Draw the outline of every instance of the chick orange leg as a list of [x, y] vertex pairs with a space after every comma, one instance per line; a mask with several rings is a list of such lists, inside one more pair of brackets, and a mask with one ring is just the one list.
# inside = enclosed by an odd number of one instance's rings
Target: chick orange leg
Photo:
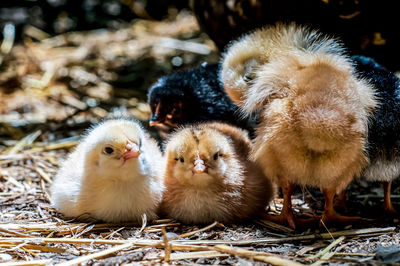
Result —
[[392, 214], [396, 213], [396, 211], [392, 204], [391, 197], [391, 187], [392, 181], [385, 181], [387, 182], [383, 182], [384, 196], [384, 203], [383, 207], [386, 212], [388, 213], [392, 213]]
[[325, 199], [325, 203], [324, 210], [321, 220], [325, 223], [340, 222], [352, 222], [356, 221], [361, 220], [361, 217], [356, 217], [344, 216], [339, 214], [335, 211], [333, 201], [336, 194], [336, 189], [337, 188], [333, 187], [332, 188], [328, 188], [322, 189], [323, 194]]
[[281, 224], [289, 224], [290, 227], [294, 229], [296, 228], [295, 217], [292, 208], [291, 197], [293, 192], [295, 188], [295, 185], [289, 182], [285, 181], [281, 181], [280, 184], [282, 191], [284, 201], [283, 202], [283, 206], [281, 212], [278, 216], [269, 215], [265, 215], [265, 218], [274, 222]]
[[346, 194], [346, 190], [343, 190], [343, 191], [339, 193], [334, 205], [335, 209], [343, 210], [343, 212], [347, 212], [348, 211], [347, 204]]

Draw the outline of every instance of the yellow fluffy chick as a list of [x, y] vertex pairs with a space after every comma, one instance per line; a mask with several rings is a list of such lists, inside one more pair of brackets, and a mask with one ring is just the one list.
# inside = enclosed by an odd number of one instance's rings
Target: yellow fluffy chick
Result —
[[248, 135], [241, 129], [225, 124], [216, 122], [195, 125], [180, 129], [169, 138], [166, 147], [165, 190], [160, 210], [163, 214], [187, 223], [209, 223], [215, 221], [230, 223], [252, 218], [262, 213], [273, 195], [273, 190], [270, 180], [264, 176], [260, 167], [248, 159], [251, 144]]
[[[278, 24], [275, 26], [271, 26], [256, 30], [243, 36], [229, 45], [223, 54], [222, 63], [222, 69], [220, 75], [221, 80], [226, 91], [232, 100], [237, 104], [242, 106], [247, 98], [250, 85], [256, 77], [256, 72], [260, 67], [269, 62], [290, 55], [297, 55], [316, 53], [334, 54], [339, 55], [344, 53], [340, 43], [319, 33], [297, 25], [293, 23], [291, 24]], [[263, 104], [260, 100], [259, 104]]]
[[[332, 206], [335, 194], [341, 192], [354, 177], [358, 176], [368, 161], [365, 152], [368, 118], [376, 103], [372, 87], [364, 81], [356, 78], [352, 65], [343, 52], [338, 42], [314, 31], [292, 24], [272, 26], [260, 29], [243, 37], [229, 47], [225, 54], [221, 76], [225, 88], [234, 101], [240, 105], [246, 114], [261, 109], [261, 121], [256, 130], [256, 138], [251, 157], [261, 165], [266, 175], [280, 185], [284, 196], [284, 205], [280, 216], [274, 218], [277, 222], [287, 223], [292, 227], [297, 227], [291, 204], [291, 195], [296, 184], [320, 187], [325, 197], [325, 208], [322, 218], [323, 222], [356, 220], [360, 217], [347, 217], [337, 214]], [[246, 66], [257, 60], [257, 64], [250, 69]], [[253, 54], [248, 54], [247, 50], [257, 51]]]
[[87, 213], [90, 217], [108, 222], [141, 221], [141, 215], [146, 214], [148, 219], [156, 219], [156, 209], [161, 199], [163, 189], [162, 174], [162, 155], [156, 143], [135, 121], [123, 119], [114, 119], [103, 122], [91, 129], [80, 143], [63, 164], [55, 178], [51, 191], [52, 206], [67, 217], [78, 217]]

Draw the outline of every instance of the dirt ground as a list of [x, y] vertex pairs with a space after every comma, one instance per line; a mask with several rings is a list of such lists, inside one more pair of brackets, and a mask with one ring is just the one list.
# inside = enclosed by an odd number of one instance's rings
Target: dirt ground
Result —
[[[348, 214], [361, 216], [370, 219], [352, 224], [319, 225], [295, 230], [258, 219], [245, 224], [225, 225], [216, 222], [210, 225], [188, 226], [161, 217], [156, 221], [145, 221], [142, 225], [122, 224], [81, 223], [65, 219], [49, 206], [49, 187], [61, 161], [76, 144], [81, 133], [90, 125], [112, 115], [125, 115], [137, 118], [145, 127], [150, 116], [150, 109], [146, 102], [147, 88], [160, 76], [179, 68], [197, 66], [203, 62], [218, 63], [219, 56], [212, 42], [200, 31], [195, 19], [189, 12], [184, 11], [161, 22], [137, 20], [116, 31], [100, 30], [85, 32], [72, 32], [50, 38], [43, 32], [34, 28], [29, 29], [22, 43], [12, 44], [12, 50], [2, 49], [0, 58], [0, 265], [77, 265], [182, 264], [254, 265], [262, 264], [285, 265], [298, 264], [357, 265], [393, 265], [400, 260], [400, 234], [399, 217], [386, 215], [381, 208], [383, 192], [380, 183], [367, 183], [362, 180], [355, 180], [348, 189]], [[323, 207], [323, 197], [318, 190], [311, 188], [297, 188], [293, 201], [297, 214], [303, 216], [320, 215]], [[400, 183], [396, 181], [392, 188], [394, 205], [400, 210]], [[271, 213], [281, 208], [282, 199], [278, 196], [270, 206]], [[154, 137], [158, 137], [157, 133], [148, 127]]]

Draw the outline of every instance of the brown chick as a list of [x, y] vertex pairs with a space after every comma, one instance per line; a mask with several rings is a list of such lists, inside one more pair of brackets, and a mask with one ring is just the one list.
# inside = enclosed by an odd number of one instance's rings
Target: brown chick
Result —
[[161, 153], [156, 143], [142, 128], [136, 121], [124, 119], [112, 119], [99, 124], [89, 130], [87, 134], [63, 164], [56, 176], [51, 189], [51, 205], [67, 217], [78, 217], [87, 214], [92, 218], [108, 222], [141, 221], [141, 217], [144, 213], [150, 219], [156, 219], [156, 209], [161, 200], [163, 188], [162, 176], [163, 162]]
[[[325, 196], [325, 205], [322, 220], [326, 222], [337, 221], [354, 221], [360, 217], [347, 217], [337, 214], [332, 206], [335, 194], [341, 192], [353, 178], [359, 175], [368, 161], [365, 152], [365, 148], [369, 116], [376, 103], [372, 87], [362, 80], [356, 77], [351, 62], [344, 55], [339, 43], [317, 32], [291, 24], [261, 29], [240, 39], [227, 50], [221, 75], [227, 91], [246, 113], [262, 108], [261, 121], [256, 130], [256, 137], [251, 157], [263, 167], [264, 173], [281, 187], [285, 199], [281, 215], [272, 219], [282, 223], [287, 222], [291, 227], [296, 228], [296, 220], [292, 211], [291, 196], [296, 184], [319, 187]], [[258, 64], [250, 70], [246, 70], [246, 65], [257, 57]], [[255, 54], [248, 56], [246, 50], [259, 51], [259, 55]], [[254, 78], [250, 81], [245, 80], [244, 76], [250, 74]], [[259, 45], [262, 47], [248, 48], [253, 45]]]
[[209, 223], [215, 221], [226, 223], [231, 223], [248, 219], [262, 213], [264, 209], [273, 196], [273, 190], [270, 180], [264, 176], [260, 167], [248, 159], [251, 144], [247, 133], [239, 128], [223, 123], [214, 122], [185, 127], [174, 133], [169, 139], [166, 145], [166, 168], [164, 177], [166, 189], [164, 193], [160, 211], [167, 216], [181, 221], [185, 223]]

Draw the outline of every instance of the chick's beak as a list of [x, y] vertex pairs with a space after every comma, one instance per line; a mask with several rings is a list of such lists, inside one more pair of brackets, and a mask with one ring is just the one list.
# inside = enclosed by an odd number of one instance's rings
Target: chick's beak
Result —
[[194, 162], [194, 166], [192, 170], [193, 174], [199, 174], [206, 173], [207, 171], [207, 167], [202, 159], [198, 158], [196, 158]]
[[162, 122], [162, 117], [160, 113], [161, 105], [161, 103], [158, 103], [155, 110], [154, 114], [149, 122], [149, 126], [151, 126], [151, 127], [156, 125]]
[[151, 127], [156, 125], [160, 123], [161, 122], [159, 118], [159, 114], [157, 113], [155, 113], [152, 117], [150, 121], [149, 122], [149, 126], [151, 126]]
[[126, 146], [125, 147], [125, 151], [122, 156], [124, 160], [127, 160], [133, 158], [138, 158], [138, 157], [140, 154], [139, 146], [135, 143], [131, 142], [127, 142]]

